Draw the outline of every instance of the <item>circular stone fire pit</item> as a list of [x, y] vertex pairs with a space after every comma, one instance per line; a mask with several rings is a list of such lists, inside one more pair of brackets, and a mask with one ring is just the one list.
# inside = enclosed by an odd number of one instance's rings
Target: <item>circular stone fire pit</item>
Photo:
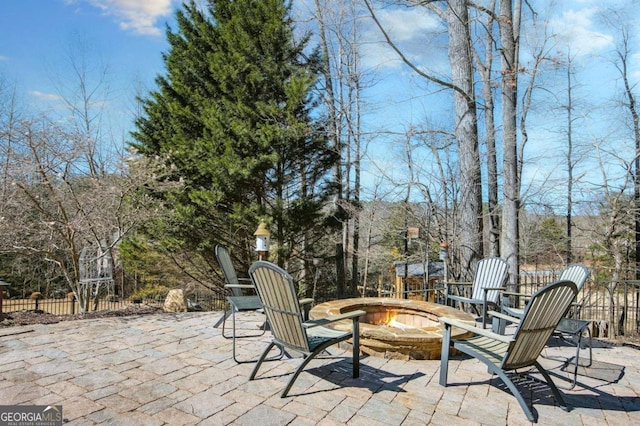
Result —
[[[393, 359], [431, 360], [440, 358], [443, 327], [437, 318], [444, 316], [475, 324], [474, 317], [457, 309], [438, 304], [421, 301], [385, 298], [351, 298], [325, 302], [312, 308], [309, 315], [311, 319], [319, 319], [356, 310], [363, 310], [367, 313], [360, 318], [360, 349], [364, 354]], [[333, 328], [350, 331], [351, 321], [332, 323]], [[452, 339], [467, 338], [470, 334], [453, 327]]]

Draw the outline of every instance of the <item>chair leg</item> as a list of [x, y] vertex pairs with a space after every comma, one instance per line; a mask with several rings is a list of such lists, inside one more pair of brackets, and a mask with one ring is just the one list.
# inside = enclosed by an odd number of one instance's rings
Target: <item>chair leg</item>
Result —
[[[497, 374], [500, 378], [507, 386], [513, 395], [517, 400], [529, 421], [536, 422], [537, 420], [532, 411], [513, 382], [502, 369], [498, 368], [492, 368], [490, 365], [489, 369], [491, 373]], [[543, 370], [540, 367], [539, 369], [542, 373]], [[542, 374], [546, 376], [546, 372]]]
[[486, 329], [487, 316], [487, 309], [486, 294], [486, 290], [485, 293], [485, 299], [483, 300], [482, 319], [482, 328], [485, 329]]
[[580, 333], [580, 334], [576, 336], [577, 340], [576, 345], [576, 351], [574, 367], [574, 371], [572, 385], [567, 389], [572, 389], [576, 386], [577, 380], [577, 375], [579, 364], [579, 356], [581, 348], [582, 333]]
[[234, 319], [235, 317], [235, 311], [232, 307], [232, 309], [226, 312], [224, 318], [223, 316], [222, 325], [222, 336], [225, 338], [234, 338], [234, 333], [230, 336], [225, 335], [225, 331], [226, 319], [231, 315]]
[[439, 384], [444, 387], [447, 386], [448, 364], [451, 334], [451, 325], [447, 324], [444, 324], [444, 330], [442, 339], [441, 356], [440, 372], [439, 379]]
[[553, 381], [550, 376], [542, 366], [536, 361], [535, 366], [544, 378], [547, 384], [550, 388], [556, 399], [558, 403], [564, 411], [568, 411], [568, 407], [565, 402], [563, 397], [558, 388]]
[[359, 317], [355, 317], [352, 321], [352, 334], [353, 332], [352, 339], [352, 365], [353, 363], [352, 372], [352, 378], [358, 378], [359, 376]]
[[[582, 338], [585, 331], [586, 331], [588, 336], [588, 340], [589, 354], [588, 363], [581, 366], [586, 367], [591, 366], [592, 362], [592, 340], [591, 333], [588, 327], [587, 327], [576, 334], [577, 339], [576, 350], [576, 368], [579, 364], [579, 354], [582, 347]], [[577, 367], [576, 370], [577, 372]]]
[[286, 397], [293, 384], [297, 378], [306, 366], [315, 356], [316, 352], [315, 351], [312, 355], [306, 356], [302, 362], [297, 368], [290, 379], [280, 396], [282, 399]]
[[230, 316], [232, 317], [232, 335], [225, 335], [225, 329], [226, 319], [229, 315], [228, 314], [223, 318], [222, 323], [222, 336], [227, 339], [232, 339], [248, 337], [258, 337], [264, 335], [266, 331], [266, 320], [261, 327], [261, 332], [255, 334], [237, 335], [236, 332], [235, 319], [235, 315], [238, 311], [234, 309], [226, 312], [230, 312]]
[[249, 378], [249, 380], [254, 380], [257, 373], [261, 365], [270, 351], [275, 345], [275, 342], [271, 341], [267, 346], [261, 355], [258, 359], [256, 364]]
[[590, 367], [592, 364], [592, 337], [590, 329], [587, 326], [586, 330], [588, 334], [589, 348], [589, 362], [586, 366], [586, 367]]
[[492, 321], [491, 328], [494, 333], [502, 335], [505, 335], [506, 331], [507, 321], [501, 318], [492, 317]]
[[[582, 346], [582, 338], [585, 331], [587, 332], [588, 339], [589, 353], [588, 363], [581, 366], [588, 367], [592, 365], [592, 338], [590, 328], [585, 327], [576, 333], [567, 333], [559, 332], [552, 335], [559, 341], [563, 341], [570, 344], [576, 343], [576, 353], [574, 359], [573, 366], [574, 370], [571, 385], [567, 387], [559, 386], [557, 387], [567, 390], [572, 390], [577, 384], [577, 375], [579, 364], [580, 357], [579, 356]], [[563, 358], [567, 367], [570, 365], [570, 358]], [[542, 357], [549, 359], [557, 359], [557, 358], [541, 354]], [[567, 336], [571, 336], [571, 341]], [[568, 371], [569, 375], [572, 372]]]
[[[306, 355], [300, 365], [296, 369], [280, 396], [282, 398], [286, 397], [296, 379], [308, 364], [312, 360], [319, 354], [323, 352], [327, 348], [335, 344], [335, 340], [321, 345], [314, 349], [314, 351], [308, 355]], [[353, 374], [355, 374], [358, 369], [354, 364]], [[359, 361], [354, 358], [353, 362], [355, 363]]]
[[[323, 344], [315, 348], [313, 352], [308, 355], [306, 355], [301, 363], [296, 369], [280, 396], [281, 398], [285, 398], [293, 385], [297, 378], [307, 365], [312, 360], [326, 349], [336, 343], [334, 340]], [[353, 341], [352, 358], [353, 363], [352, 372], [353, 379], [359, 377], [359, 347], [356, 349], [359, 344], [358, 327], [354, 323], [354, 328], [352, 337]]]
[[232, 311], [230, 310], [226, 310], [223, 314], [221, 318], [215, 323], [213, 327], [216, 328], [217, 328], [222, 324], [224, 330], [224, 321], [230, 316]]
[[[236, 337], [237, 339], [236, 332], [235, 311], [235, 309], [232, 315], [232, 356], [235, 362], [239, 364], [245, 363], [252, 362], [251, 360], [243, 361], [237, 359], [236, 352]], [[223, 326], [223, 331], [224, 329], [224, 324]]]
[[[232, 322], [233, 326], [232, 339], [232, 356], [235, 362], [239, 364], [250, 363], [255, 362], [257, 359], [239, 360], [236, 355], [236, 339], [240, 338], [251, 337], [258, 337], [264, 335], [266, 329], [266, 325], [263, 325], [262, 333], [256, 334], [237, 336], [236, 333], [235, 310], [232, 314]], [[284, 349], [280, 346], [280, 354], [276, 356], [268, 358], [262, 359], [264, 361], [269, 361], [278, 360], [282, 358], [284, 354]], [[224, 324], [223, 329], [224, 331]]]
[[582, 330], [576, 335], [577, 339], [576, 348], [576, 352], [574, 370], [572, 385], [568, 389], [573, 389], [576, 385], [577, 381], [577, 377], [578, 367], [580, 366], [579, 361], [579, 356], [582, 344], [582, 337], [585, 330], [587, 331], [588, 336], [589, 354], [589, 358], [588, 363], [583, 367], [589, 367], [592, 363], [592, 340], [591, 333], [588, 327]]

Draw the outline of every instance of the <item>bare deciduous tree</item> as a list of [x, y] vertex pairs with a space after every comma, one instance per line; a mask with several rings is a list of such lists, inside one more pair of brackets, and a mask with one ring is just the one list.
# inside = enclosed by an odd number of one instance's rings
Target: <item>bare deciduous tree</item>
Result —
[[[387, 33], [377, 18], [375, 12], [368, 1], [364, 1], [376, 24], [383, 34], [387, 42], [399, 56], [401, 60], [420, 76], [431, 82], [452, 91], [454, 111], [453, 126], [458, 148], [458, 175], [460, 183], [459, 214], [456, 219], [459, 221], [460, 253], [459, 261], [463, 280], [471, 279], [477, 260], [483, 256], [482, 231], [482, 195], [476, 100], [474, 90], [474, 75], [470, 28], [469, 5], [465, 0], [453, 0], [442, 3], [438, 2], [428, 2], [423, 5], [439, 16], [446, 26], [449, 38], [448, 49], [451, 78], [447, 81], [437, 77], [412, 63], [402, 52]], [[408, 4], [412, 5], [417, 2], [409, 1]]]
[[151, 181], [149, 174], [159, 172], [150, 167], [132, 169], [126, 173], [124, 153], [113, 149], [106, 136], [100, 118], [106, 97], [103, 74], [94, 82], [90, 73], [86, 73], [86, 63], [83, 56], [74, 58], [72, 69], [77, 80], [68, 81], [59, 95], [68, 109], [64, 118], [54, 109], [35, 117], [17, 113], [16, 107], [10, 103], [3, 103], [3, 130], [0, 157], [3, 161], [3, 188], [2, 219], [0, 223], [0, 252], [20, 258], [31, 258], [34, 264], [41, 262], [56, 265], [49, 279], [71, 289], [78, 301], [82, 313], [89, 308], [91, 298], [97, 296], [99, 288], [84, 288], [81, 284], [80, 258], [83, 248], [91, 245], [112, 249], [135, 224], [148, 217], [137, 208], [145, 204], [132, 202], [137, 196], [145, 196], [137, 191], [140, 186]]
[[335, 165], [332, 178], [339, 188], [336, 205], [339, 210], [338, 217], [344, 217], [343, 225], [341, 243], [344, 248], [344, 256], [351, 256], [351, 279], [350, 292], [355, 295], [358, 282], [360, 226], [361, 168], [362, 152], [364, 143], [361, 125], [361, 113], [363, 106], [362, 93], [367, 88], [368, 73], [364, 71], [361, 65], [361, 6], [359, 2], [349, 1], [314, 0], [315, 14], [323, 59], [322, 75], [324, 84], [322, 96], [328, 118], [328, 127], [334, 150], [341, 155], [342, 161]]
[[608, 22], [617, 34], [618, 41], [615, 50], [615, 57], [614, 64], [619, 73], [623, 86], [623, 97], [624, 95], [623, 107], [626, 111], [628, 126], [634, 144], [635, 152], [635, 158], [633, 162], [634, 212], [634, 233], [635, 249], [636, 279], [640, 279], [640, 111], [638, 111], [636, 92], [637, 83], [633, 81], [633, 75], [630, 69], [630, 61], [633, 54], [632, 47], [632, 37], [631, 24], [624, 17], [621, 13], [613, 12], [607, 19]]

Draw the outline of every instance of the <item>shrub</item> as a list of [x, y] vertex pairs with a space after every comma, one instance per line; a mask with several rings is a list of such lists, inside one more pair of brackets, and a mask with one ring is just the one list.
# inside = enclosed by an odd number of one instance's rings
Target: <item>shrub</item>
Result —
[[132, 299], [143, 299], [141, 300], [150, 299], [157, 300], [164, 299], [168, 293], [171, 289], [165, 286], [155, 284], [153, 285], [148, 285], [144, 287], [138, 289], [131, 295]]

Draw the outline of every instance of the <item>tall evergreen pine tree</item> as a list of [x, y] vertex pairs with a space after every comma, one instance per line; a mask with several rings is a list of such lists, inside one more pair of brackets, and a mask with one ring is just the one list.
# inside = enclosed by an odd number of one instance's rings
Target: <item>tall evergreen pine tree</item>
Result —
[[337, 160], [325, 137], [324, 123], [313, 119], [314, 102], [311, 95], [316, 81], [317, 58], [313, 53], [304, 55], [308, 39], [295, 43], [289, 5], [282, 0], [209, 0], [207, 10], [202, 12], [192, 0], [176, 13], [178, 31], [166, 30], [170, 48], [164, 56], [166, 75], [157, 78], [158, 89], [143, 100], [144, 114], [136, 123], [133, 146], [143, 155], [165, 158], [174, 173], [173, 179], [184, 182], [180, 190], [160, 194], [173, 208], [175, 214], [164, 223], [165, 237], [184, 249], [202, 254], [205, 259], [213, 259], [213, 247], [218, 242], [231, 246], [248, 262], [252, 256], [253, 232], [261, 219], [267, 218], [278, 249], [277, 258], [280, 264], [298, 256], [308, 256], [307, 249], [315, 239], [321, 237], [324, 226], [322, 208], [333, 192], [328, 183], [328, 172]]

